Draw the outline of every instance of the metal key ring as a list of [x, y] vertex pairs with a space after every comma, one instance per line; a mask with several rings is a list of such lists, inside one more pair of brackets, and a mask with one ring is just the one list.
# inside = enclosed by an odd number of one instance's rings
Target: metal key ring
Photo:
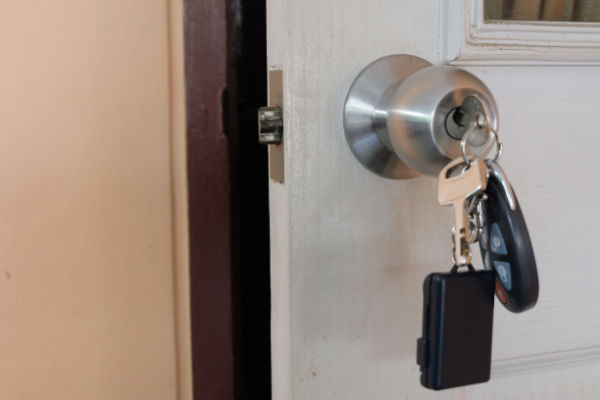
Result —
[[[472, 127], [467, 130], [461, 139], [461, 151], [464, 162], [470, 167], [472, 160], [479, 156], [473, 156], [470, 160], [467, 156], [467, 143], [469, 137], [476, 128], [480, 127], [478, 123], [474, 123]], [[496, 161], [501, 157], [503, 147], [502, 144], [499, 140], [498, 135], [495, 130], [488, 128], [489, 134], [493, 136], [493, 140], [496, 144], [496, 155], [490, 160]], [[489, 146], [480, 154], [486, 154], [489, 150]]]

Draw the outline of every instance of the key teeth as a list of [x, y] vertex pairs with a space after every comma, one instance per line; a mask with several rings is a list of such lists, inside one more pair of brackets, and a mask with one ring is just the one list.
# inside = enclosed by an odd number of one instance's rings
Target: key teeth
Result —
[[458, 176], [449, 176], [449, 172], [454, 168], [464, 163], [462, 158], [456, 158], [446, 165], [439, 174], [438, 193], [438, 202], [442, 205], [454, 205], [454, 216], [453, 239], [454, 244], [453, 257], [456, 265], [467, 265], [471, 263], [470, 245], [477, 240], [479, 227], [476, 218], [472, 217], [473, 213], [476, 208], [482, 193], [487, 187], [488, 168], [484, 162], [477, 158], [471, 161], [469, 167], [462, 170]]

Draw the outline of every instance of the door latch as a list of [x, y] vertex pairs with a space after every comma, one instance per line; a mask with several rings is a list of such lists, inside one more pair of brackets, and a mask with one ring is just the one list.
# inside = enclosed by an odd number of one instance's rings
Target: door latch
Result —
[[283, 135], [284, 126], [283, 121], [283, 75], [282, 70], [270, 70], [268, 74], [268, 106], [259, 108], [258, 113], [258, 140], [260, 144], [268, 145], [269, 157], [269, 174], [271, 179], [278, 182], [283, 183], [284, 179], [284, 158]]

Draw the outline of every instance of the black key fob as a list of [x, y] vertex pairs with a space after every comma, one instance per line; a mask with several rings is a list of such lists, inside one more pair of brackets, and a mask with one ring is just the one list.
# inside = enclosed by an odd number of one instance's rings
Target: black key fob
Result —
[[537, 270], [534, 253], [525, 221], [516, 197], [511, 187], [499, 166], [494, 163], [489, 163], [490, 171], [486, 192], [487, 199], [482, 201], [483, 215], [483, 230], [480, 237], [480, 248], [485, 269], [496, 271], [496, 294], [501, 303], [509, 310], [513, 312], [522, 312], [534, 306], [537, 301], [539, 290]]
[[428, 275], [424, 282], [423, 335], [417, 342], [417, 362], [421, 368], [421, 384], [425, 387], [436, 390], [489, 381], [490, 375], [494, 298], [494, 272], [485, 270], [475, 271], [469, 266], [470, 271], [465, 273], [435, 273]]

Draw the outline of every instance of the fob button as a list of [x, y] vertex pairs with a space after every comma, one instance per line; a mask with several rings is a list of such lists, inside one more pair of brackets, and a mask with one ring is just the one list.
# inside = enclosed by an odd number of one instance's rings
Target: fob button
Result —
[[491, 262], [491, 257], [490, 252], [485, 252], [485, 255], [483, 260], [485, 269], [490, 270], [492, 269]]
[[510, 265], [508, 262], [500, 261], [494, 261], [493, 263], [497, 274], [501, 282], [505, 289], [511, 291], [512, 283], [510, 269]]
[[500, 229], [497, 223], [494, 223], [491, 228], [490, 241], [490, 248], [493, 253], [501, 255], [507, 255], [507, 249], [504, 241], [502, 237]]
[[496, 293], [498, 298], [501, 302], [502, 304], [506, 304], [508, 299], [507, 300], [507, 295], [501, 283], [500, 283], [497, 278], [495, 284], [496, 289]]
[[488, 244], [488, 237], [487, 232], [484, 231], [481, 236], [480, 239], [480, 243], [483, 249], [486, 250], [487, 250]]

